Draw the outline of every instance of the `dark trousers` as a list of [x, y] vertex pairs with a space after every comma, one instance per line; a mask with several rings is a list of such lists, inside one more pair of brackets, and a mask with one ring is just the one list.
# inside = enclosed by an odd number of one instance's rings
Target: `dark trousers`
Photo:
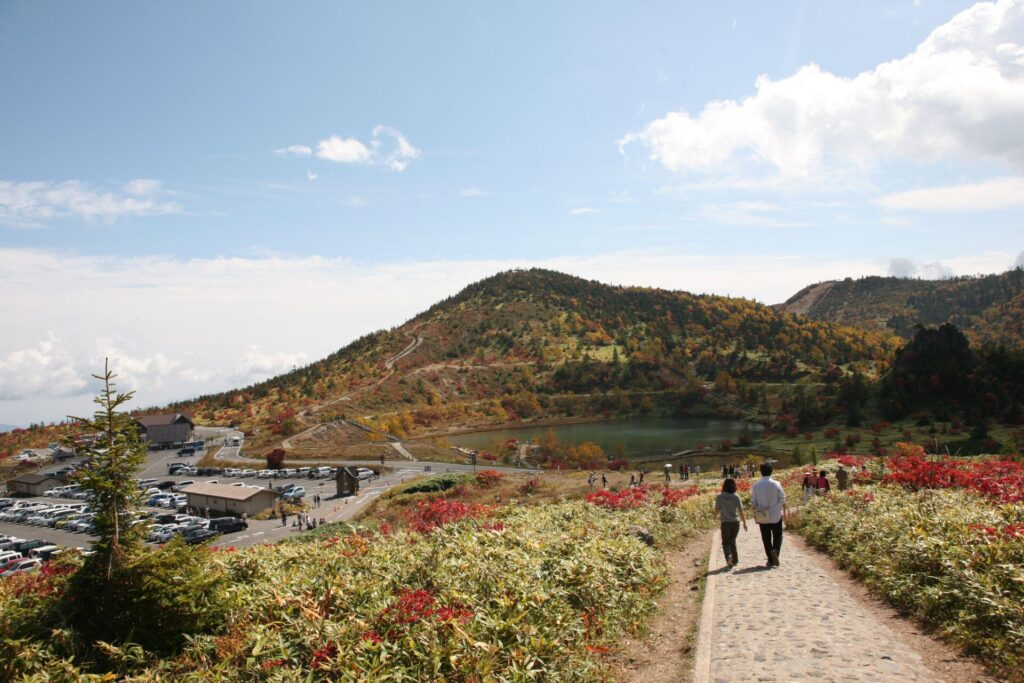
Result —
[[736, 542], [740, 526], [740, 522], [721, 522], [722, 545], [727, 563], [738, 563], [738, 554]]
[[762, 539], [767, 559], [771, 559], [771, 552], [773, 549], [777, 557], [781, 550], [783, 535], [783, 523], [780, 518], [779, 522], [772, 524], [759, 524]]

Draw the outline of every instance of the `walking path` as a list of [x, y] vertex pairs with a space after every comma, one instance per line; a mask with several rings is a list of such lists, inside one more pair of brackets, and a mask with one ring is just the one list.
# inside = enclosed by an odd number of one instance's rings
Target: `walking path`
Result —
[[726, 567], [718, 531], [713, 537], [695, 666], [694, 683], [725, 683], [735, 681], [783, 682], [792, 681], [937, 682], [936, 674], [926, 668], [921, 657], [839, 585], [786, 532], [778, 569], [765, 569], [765, 555], [757, 525], [750, 522], [748, 532], [741, 531], [737, 542], [740, 564], [734, 569]]

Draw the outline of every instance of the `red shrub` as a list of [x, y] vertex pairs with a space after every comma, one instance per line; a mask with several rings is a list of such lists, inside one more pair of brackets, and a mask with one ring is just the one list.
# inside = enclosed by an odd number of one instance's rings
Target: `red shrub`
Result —
[[495, 470], [491, 469], [478, 472], [475, 477], [477, 485], [483, 488], [490, 488], [501, 480], [505, 475]]
[[630, 509], [638, 507], [644, 503], [647, 499], [648, 486], [644, 486], [627, 488], [617, 493], [606, 490], [601, 490], [589, 494], [584, 498], [589, 503], [609, 509]]
[[416, 508], [410, 515], [410, 526], [413, 530], [423, 533], [429, 533], [449, 523], [468, 518], [475, 518], [488, 513], [492, 510], [487, 506], [476, 504], [471, 505], [443, 498], [439, 498], [431, 501], [419, 501]]

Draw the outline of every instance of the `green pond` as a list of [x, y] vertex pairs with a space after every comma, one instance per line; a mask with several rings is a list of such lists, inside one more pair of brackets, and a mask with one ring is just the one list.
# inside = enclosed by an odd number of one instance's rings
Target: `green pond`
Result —
[[[637, 417], [569, 425], [525, 427], [456, 435], [447, 439], [454, 445], [479, 450], [493, 450], [513, 438], [522, 441], [536, 441], [548, 430], [552, 430], [560, 441], [573, 444], [589, 441], [600, 445], [612, 460], [623, 457], [632, 461], [664, 462], [668, 454], [698, 448], [705, 444], [716, 444], [729, 438], [735, 443], [744, 433], [755, 438], [763, 427], [740, 421], [700, 418], [671, 418]], [[734, 459], [727, 456], [702, 456], [686, 458], [686, 462], [704, 467], [717, 466], [738, 459], [743, 451], [737, 450]]]

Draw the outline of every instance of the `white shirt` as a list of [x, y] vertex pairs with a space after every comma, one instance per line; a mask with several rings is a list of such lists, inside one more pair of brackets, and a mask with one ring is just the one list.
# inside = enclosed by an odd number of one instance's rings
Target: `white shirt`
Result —
[[783, 505], [785, 501], [785, 493], [780, 483], [774, 480], [769, 476], [764, 476], [753, 485], [751, 491], [751, 507], [768, 510], [769, 523], [773, 524], [781, 521], [783, 513]]

